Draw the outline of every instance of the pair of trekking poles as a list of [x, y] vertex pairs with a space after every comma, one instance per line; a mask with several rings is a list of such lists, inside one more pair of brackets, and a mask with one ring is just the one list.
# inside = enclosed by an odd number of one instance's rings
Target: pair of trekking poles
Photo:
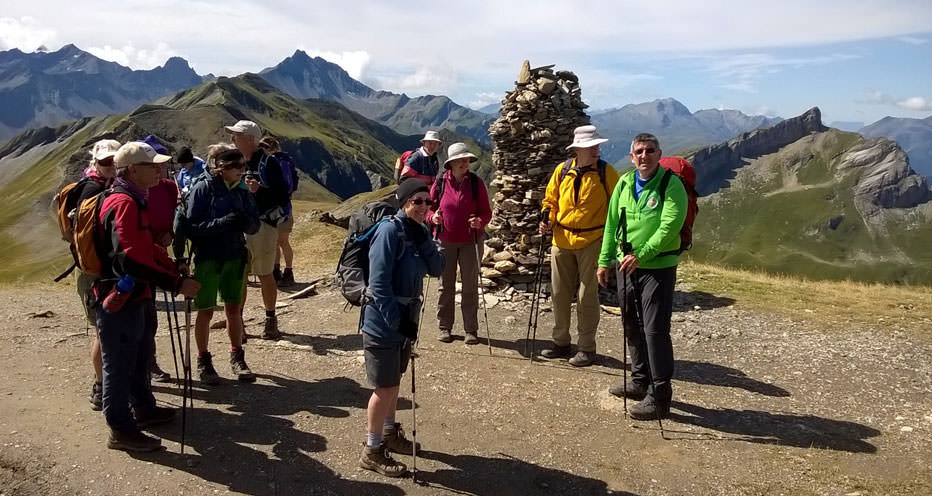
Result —
[[[185, 449], [187, 414], [189, 408], [193, 411], [193, 383], [191, 365], [191, 345], [190, 341], [191, 327], [192, 299], [186, 297], [184, 301], [185, 325], [185, 334], [184, 345], [182, 346], [181, 328], [174, 295], [171, 296], [171, 304], [169, 300], [168, 291], [163, 290], [163, 297], [166, 308], [166, 313], [168, 324], [176, 377], [181, 377], [182, 381], [180, 385], [182, 392], [182, 418], [180, 447], [182, 456]], [[179, 354], [181, 357], [183, 376], [179, 373]], [[174, 316], [174, 326], [171, 320]]]

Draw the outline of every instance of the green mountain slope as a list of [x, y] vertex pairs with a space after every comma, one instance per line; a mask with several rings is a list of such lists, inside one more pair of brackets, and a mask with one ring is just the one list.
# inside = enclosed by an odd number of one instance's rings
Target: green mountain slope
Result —
[[695, 225], [695, 241], [691, 256], [699, 261], [818, 279], [844, 279], [921, 284], [932, 284], [932, 253], [928, 249], [932, 241], [932, 196], [924, 179], [910, 171], [903, 152], [887, 139], [866, 140], [854, 133], [830, 130], [803, 138], [773, 153], [751, 161], [739, 170], [728, 187], [700, 199], [700, 212]]

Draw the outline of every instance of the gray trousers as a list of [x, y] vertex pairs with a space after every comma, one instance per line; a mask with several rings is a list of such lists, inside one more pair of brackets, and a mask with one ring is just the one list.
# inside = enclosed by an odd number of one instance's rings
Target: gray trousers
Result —
[[[670, 334], [676, 271], [676, 266], [662, 269], [636, 269], [631, 276], [626, 276], [619, 270], [618, 275], [619, 300], [623, 308], [623, 326], [628, 343], [628, 352], [631, 359], [631, 381], [646, 387], [658, 402], [669, 404], [672, 397], [672, 387], [671, 383], [674, 370], [674, 360], [672, 342]], [[642, 326], [638, 326], [637, 319], [636, 290], [640, 298], [640, 310]]]
[[475, 335], [478, 331], [478, 282], [479, 260], [484, 246], [480, 238], [479, 248], [477, 252], [477, 244], [473, 242], [463, 243], [449, 243], [441, 241], [439, 250], [445, 257], [444, 269], [440, 279], [440, 291], [437, 316], [439, 329], [452, 332], [455, 319], [455, 293], [457, 266], [459, 267], [462, 286], [461, 299], [461, 309], [464, 331]]

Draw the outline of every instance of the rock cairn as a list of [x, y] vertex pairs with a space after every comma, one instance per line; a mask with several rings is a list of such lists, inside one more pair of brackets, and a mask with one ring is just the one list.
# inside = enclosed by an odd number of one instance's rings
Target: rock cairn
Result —
[[[554, 71], [552, 65], [532, 69], [528, 61], [524, 61], [515, 89], [507, 93], [503, 100], [499, 118], [491, 124], [489, 131], [494, 143], [493, 160], [496, 170], [492, 185], [496, 191], [493, 200], [493, 218], [488, 227], [490, 237], [487, 241], [482, 273], [491, 286], [529, 291], [537, 264], [540, 236], [537, 232], [541, 203], [549, 178], [557, 164], [571, 155], [564, 148], [572, 142], [573, 129], [589, 123], [589, 117], [586, 113], [577, 76], [570, 71]], [[544, 265], [544, 292], [549, 292], [549, 248]]]

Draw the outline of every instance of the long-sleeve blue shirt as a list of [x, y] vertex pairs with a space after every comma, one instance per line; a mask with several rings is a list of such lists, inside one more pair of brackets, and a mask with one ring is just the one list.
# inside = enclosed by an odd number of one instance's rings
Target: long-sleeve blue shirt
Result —
[[[369, 256], [368, 302], [363, 306], [362, 331], [387, 341], [402, 341], [404, 337], [399, 330], [402, 319], [402, 310], [417, 314], [422, 294], [424, 275], [439, 276], [442, 272], [445, 259], [423, 225], [413, 226], [409, 220], [403, 243], [401, 232], [407, 218], [403, 211], [399, 210], [392, 219], [381, 223], [376, 230], [370, 243]], [[415, 306], [400, 304], [399, 299], [411, 299]], [[423, 233], [411, 232], [410, 229], [422, 229]], [[423, 240], [416, 244], [417, 239]]]
[[221, 261], [243, 259], [247, 256], [244, 234], [253, 234], [259, 230], [259, 216], [255, 202], [243, 183], [239, 181], [230, 187], [219, 175], [198, 182], [192, 187], [186, 206], [185, 224], [184, 228], [192, 243], [196, 261], [207, 260], [217, 260]]

